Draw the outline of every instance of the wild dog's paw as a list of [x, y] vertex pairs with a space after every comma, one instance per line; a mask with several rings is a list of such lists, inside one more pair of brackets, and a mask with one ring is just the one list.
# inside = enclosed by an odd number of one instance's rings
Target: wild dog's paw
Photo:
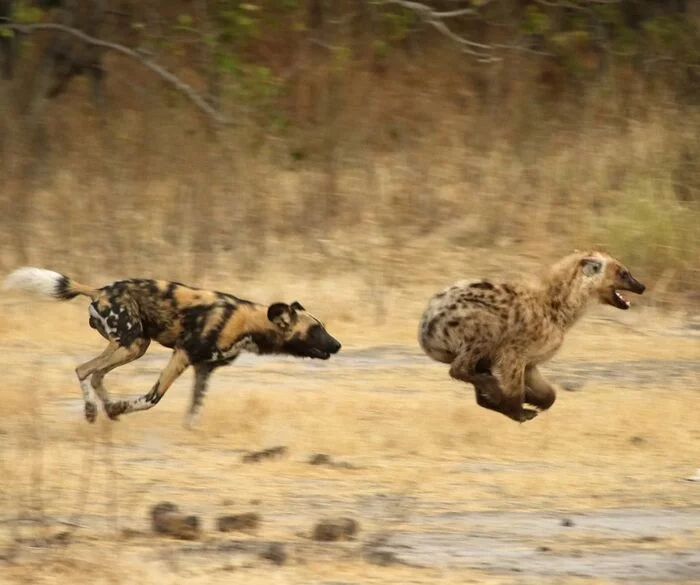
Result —
[[105, 409], [106, 413], [110, 419], [114, 421], [118, 420], [119, 416], [125, 412], [126, 408], [126, 403], [123, 401], [117, 401], [105, 404]]
[[97, 417], [97, 407], [95, 403], [91, 402], [86, 402], [84, 408], [84, 412], [86, 420], [90, 423], [94, 423]]

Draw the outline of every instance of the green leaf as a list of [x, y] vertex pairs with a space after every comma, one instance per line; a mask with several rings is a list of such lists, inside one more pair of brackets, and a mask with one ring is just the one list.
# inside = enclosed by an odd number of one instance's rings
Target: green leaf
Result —
[[541, 35], [547, 32], [550, 28], [550, 18], [536, 6], [527, 6], [525, 17], [521, 26], [527, 32], [534, 35]]
[[192, 17], [188, 14], [182, 14], [178, 15], [177, 20], [179, 25], [184, 27], [188, 27], [192, 26], [193, 22], [193, 21]]
[[22, 2], [16, 6], [13, 17], [15, 21], [25, 24], [32, 24], [41, 21], [44, 13], [41, 9]]

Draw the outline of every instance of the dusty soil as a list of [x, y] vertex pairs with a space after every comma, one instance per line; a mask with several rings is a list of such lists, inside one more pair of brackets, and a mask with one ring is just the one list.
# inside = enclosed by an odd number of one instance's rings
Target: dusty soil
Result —
[[[101, 343], [71, 308], [54, 311], [41, 306], [29, 317], [9, 309], [0, 336], [4, 365], [0, 449], [0, 583], [230, 583], [463, 583], [498, 584], [700, 583], [700, 482], [682, 481], [700, 466], [700, 337], [693, 323], [654, 316], [624, 323], [610, 321], [608, 313], [590, 319], [573, 332], [564, 349], [544, 371], [563, 387], [552, 410], [521, 426], [476, 406], [471, 388], [450, 380], [445, 367], [428, 361], [417, 348], [410, 330], [375, 332], [372, 344], [361, 341], [360, 326], [335, 324], [341, 340], [349, 339], [340, 355], [325, 363], [249, 356], [215, 374], [197, 430], [187, 432], [182, 426], [193, 376], [186, 373], [154, 410], [109, 423], [102, 414], [94, 426], [85, 423], [73, 367], [101, 350]], [[156, 347], [142, 359], [111, 374], [105, 381], [112, 394], [134, 395], [149, 389], [168, 354]], [[200, 517], [201, 539], [186, 542], [152, 533], [148, 510], [160, 501], [175, 502], [182, 512]], [[352, 537], [334, 542], [314, 542], [313, 526], [325, 517], [353, 518], [359, 527]], [[219, 516], [255, 512], [260, 523], [250, 530], [221, 533], [216, 529]], [[274, 457], [246, 458], [247, 454], [279, 446]]]

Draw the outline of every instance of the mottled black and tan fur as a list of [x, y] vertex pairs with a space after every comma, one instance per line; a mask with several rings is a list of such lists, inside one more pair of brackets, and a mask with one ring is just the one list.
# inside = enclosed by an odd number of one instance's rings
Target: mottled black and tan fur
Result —
[[[100, 355], [76, 368], [84, 398], [86, 419], [92, 423], [97, 417], [97, 397], [103, 404], [107, 415], [112, 419], [131, 412], [150, 409], [158, 403], [175, 380], [190, 366], [194, 367], [195, 377], [192, 400], [186, 422], [190, 426], [200, 411], [210, 375], [217, 368], [231, 363], [243, 351], [259, 354], [284, 354], [299, 357], [326, 359], [340, 350], [341, 344], [327, 332], [322, 323], [297, 302], [266, 305], [256, 303], [222, 292], [193, 288], [177, 282], [143, 279], [121, 280], [100, 288], [90, 288], [56, 272], [39, 268], [25, 267], [15, 271], [5, 279], [3, 288], [15, 288], [34, 291], [54, 299], [67, 300], [82, 295], [90, 297], [89, 324], [108, 340], [108, 346]], [[149, 392], [133, 400], [113, 400], [103, 385], [104, 376], [111, 370], [140, 358], [147, 350], [152, 340], [173, 350], [170, 360]]]
[[[618, 291], [630, 291], [641, 295], [645, 289], [619, 261], [601, 252], [577, 253], [567, 256], [555, 264], [537, 285], [494, 283], [487, 281], [459, 281], [432, 297], [420, 321], [419, 342], [426, 354], [434, 360], [450, 365], [450, 375], [454, 378], [475, 385], [477, 404], [520, 422], [534, 418], [540, 410], [547, 410], [555, 402], [555, 390], [538, 369], [538, 365], [550, 360], [560, 348], [566, 333], [584, 313], [590, 302], [595, 301], [621, 309], [628, 309], [630, 304]], [[536, 409], [522, 407], [525, 402]]]

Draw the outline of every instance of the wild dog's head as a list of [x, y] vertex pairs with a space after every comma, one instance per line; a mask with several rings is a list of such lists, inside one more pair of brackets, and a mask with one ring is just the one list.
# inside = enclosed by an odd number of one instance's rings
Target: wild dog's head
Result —
[[305, 310], [301, 304], [295, 301], [289, 305], [282, 303], [275, 303], [269, 306], [267, 313], [267, 317], [278, 329], [282, 337], [280, 352], [298, 357], [305, 357], [327, 360], [332, 354], [336, 354], [341, 348], [340, 342], [330, 335], [319, 320]]
[[617, 260], [611, 256], [601, 252], [593, 252], [584, 255], [580, 260], [579, 265], [586, 287], [593, 293], [597, 294], [599, 301], [603, 304], [607, 304], [619, 309], [626, 310], [630, 308], [630, 303], [619, 291], [627, 291], [642, 295], [646, 287], [632, 276], [629, 270]]

